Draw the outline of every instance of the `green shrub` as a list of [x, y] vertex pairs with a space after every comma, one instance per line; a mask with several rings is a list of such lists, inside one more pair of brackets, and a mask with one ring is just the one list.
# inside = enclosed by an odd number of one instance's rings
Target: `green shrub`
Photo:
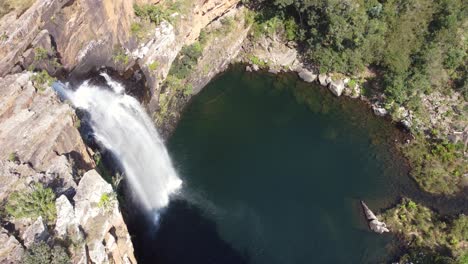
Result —
[[170, 19], [170, 14], [161, 8], [160, 9], [160, 5], [145, 4], [143, 5], [134, 4], [134, 12], [136, 16], [142, 19], [147, 19], [156, 25], [158, 25], [164, 20], [169, 21]]
[[38, 47], [34, 49], [34, 61], [38, 62], [44, 60], [48, 58], [48, 54], [47, 50], [41, 47]]
[[194, 44], [188, 46], [184, 46], [176, 59], [172, 65], [168, 74], [173, 75], [179, 79], [185, 79], [196, 65], [198, 61], [202, 54], [203, 48], [199, 42], [195, 42]]
[[407, 242], [411, 241], [411, 248], [425, 248], [435, 253], [441, 248], [445, 248], [449, 249], [452, 256], [458, 257], [463, 255], [463, 249], [460, 245], [460, 241], [468, 241], [468, 217], [462, 215], [452, 220], [438, 215], [425, 206], [416, 204], [415, 202], [405, 198], [398, 206], [387, 211], [382, 215], [382, 219], [392, 231], [400, 233]]
[[31, 78], [32, 82], [33, 80], [34, 85], [38, 90], [43, 91], [48, 87], [50, 87], [57, 79], [49, 75], [47, 71], [46, 70], [42, 70], [42, 71], [36, 73], [35, 72]]
[[148, 69], [151, 71], [155, 71], [159, 65], [158, 61], [154, 61], [149, 64], [148, 65]]
[[127, 55], [123, 49], [117, 49], [114, 54], [113, 56], [113, 60], [115, 64], [120, 63], [124, 65], [128, 64], [129, 60], [129, 56]]
[[112, 192], [113, 193], [106, 193], [102, 194], [98, 203], [98, 207], [105, 211], [103, 212], [108, 212], [112, 210], [114, 205], [116, 201], [116, 194]]
[[16, 153], [14, 152], [13, 152], [9, 154], [8, 160], [12, 162], [14, 162], [18, 160], [18, 157]]
[[262, 68], [264, 68], [268, 66], [268, 64], [264, 61], [253, 55], [249, 57], [250, 62], [253, 64], [257, 65]]
[[41, 183], [35, 183], [31, 191], [14, 192], [10, 195], [6, 205], [6, 209], [7, 213], [13, 217], [18, 218], [36, 218], [40, 216], [44, 219], [50, 223], [54, 222], [56, 217], [55, 196], [54, 192], [49, 188], [45, 188]]
[[289, 18], [291, 19], [287, 19], [284, 23], [285, 34], [285, 38], [289, 41], [295, 41], [297, 38], [298, 26], [293, 18]]
[[357, 84], [355, 80], [353, 79], [351, 79], [348, 83], [348, 87], [352, 88], [353, 90], [355, 88]]
[[43, 242], [39, 242], [34, 244], [26, 251], [22, 257], [21, 263], [26, 264], [67, 264], [71, 263], [70, 257], [68, 255], [66, 251], [63, 247], [57, 245], [52, 248]]

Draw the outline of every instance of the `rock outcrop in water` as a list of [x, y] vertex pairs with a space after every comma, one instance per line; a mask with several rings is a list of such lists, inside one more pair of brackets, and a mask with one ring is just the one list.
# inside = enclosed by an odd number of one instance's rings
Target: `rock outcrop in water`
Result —
[[386, 224], [378, 220], [374, 213], [373, 213], [363, 201], [361, 201], [361, 205], [363, 209], [364, 213], [370, 229], [375, 232], [381, 234], [385, 232], [389, 232], [389, 230], [386, 226]]

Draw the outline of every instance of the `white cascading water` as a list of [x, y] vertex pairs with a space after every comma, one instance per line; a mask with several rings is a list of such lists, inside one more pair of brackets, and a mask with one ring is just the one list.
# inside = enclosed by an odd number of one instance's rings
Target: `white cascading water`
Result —
[[60, 95], [71, 101], [75, 107], [86, 110], [90, 115], [90, 124], [93, 130], [95, 139], [107, 149], [113, 153], [122, 165], [126, 177], [141, 203], [148, 212], [157, 210], [166, 206], [169, 201], [169, 196], [181, 187], [182, 182], [177, 175], [164, 144], [152, 121], [136, 99], [124, 93], [124, 87], [106, 74], [102, 74], [111, 90], [93, 85], [86, 81], [79, 86], [75, 91], [68, 89], [62, 84], [57, 83], [52, 86]]

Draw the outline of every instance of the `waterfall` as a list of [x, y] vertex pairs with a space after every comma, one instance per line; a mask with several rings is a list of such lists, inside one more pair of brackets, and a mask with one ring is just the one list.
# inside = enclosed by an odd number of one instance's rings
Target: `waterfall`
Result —
[[83, 83], [74, 91], [59, 83], [54, 84], [53, 87], [61, 97], [70, 100], [75, 107], [86, 110], [90, 116], [89, 122], [93, 130], [95, 139], [105, 148], [113, 153], [121, 164], [128, 182], [141, 203], [147, 211], [154, 211], [164, 207], [168, 204], [170, 195], [175, 192], [181, 187], [182, 181], [178, 178], [162, 139], [158, 133], [151, 119], [136, 99], [126, 94], [123, 85], [114, 80], [106, 74], [100, 74], [106, 79], [106, 83], [112, 90], [94, 85], [87, 81]]

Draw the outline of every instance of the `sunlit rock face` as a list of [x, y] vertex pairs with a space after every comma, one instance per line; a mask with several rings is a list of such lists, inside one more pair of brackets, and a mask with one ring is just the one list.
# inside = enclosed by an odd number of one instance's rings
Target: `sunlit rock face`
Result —
[[[0, 203], [5, 204], [11, 193], [31, 191], [31, 185], [38, 182], [52, 189], [58, 198], [55, 202], [57, 214], [56, 221], [47, 224], [41, 217], [34, 219], [24, 218], [18, 219], [10, 217], [1, 220], [11, 222], [12, 230], [1, 230], [0, 239], [6, 246], [0, 252], [0, 262], [19, 262], [24, 250], [41, 241], [53, 244], [56, 239], [64, 239], [82, 243], [78, 248], [70, 247], [68, 250], [74, 263], [86, 263], [92, 257], [100, 263], [110, 262], [117, 263], [136, 263], [133, 253], [133, 246], [128, 232], [116, 200], [109, 204], [109, 210], [102, 210], [99, 204], [102, 195], [113, 192], [112, 188], [96, 171], [92, 170], [82, 176], [76, 172], [89, 170], [95, 166], [89, 150], [84, 143], [76, 126], [77, 118], [72, 107], [60, 101], [51, 88], [40, 90], [36, 89], [31, 81], [32, 73], [25, 72], [0, 78], [0, 161]], [[69, 202], [74, 200], [74, 206]], [[10, 158], [14, 153], [14, 159]], [[106, 241], [105, 247], [102, 241]]]

